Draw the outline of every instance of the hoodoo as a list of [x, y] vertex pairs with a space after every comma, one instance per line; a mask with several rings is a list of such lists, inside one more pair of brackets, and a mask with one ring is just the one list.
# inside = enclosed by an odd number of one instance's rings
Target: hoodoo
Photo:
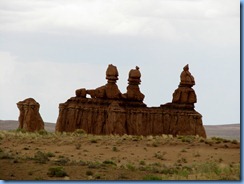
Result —
[[44, 123], [39, 112], [39, 110], [40, 106], [38, 102], [36, 102], [33, 98], [29, 98], [22, 101], [17, 102], [17, 106], [20, 112], [19, 119], [18, 117], [19, 123], [19, 128], [24, 130], [30, 132], [38, 131], [44, 129]]
[[[139, 86], [141, 82], [141, 74], [138, 66], [134, 69], [130, 70], [128, 81], [127, 92], [123, 94], [120, 91], [116, 83], [118, 79], [119, 74], [116, 66], [109, 64], [106, 73], [107, 84], [104, 85], [95, 89], [88, 89], [82, 88], [75, 91], [76, 96], [69, 99], [66, 102], [59, 105], [59, 114], [56, 125], [56, 131], [63, 132], [71, 132], [77, 129], [82, 129], [91, 134], [117, 134], [121, 135], [125, 134], [134, 135], [151, 135], [172, 134], [173, 136], [180, 135], [198, 135], [202, 137], [207, 137], [202, 122], [202, 115], [194, 110], [194, 105], [197, 101], [195, 92], [191, 87], [196, 84], [194, 78], [189, 71], [189, 66], [187, 65], [184, 67], [180, 77], [180, 84], [173, 94], [173, 98], [171, 103], [167, 103], [158, 107], [147, 107], [147, 105], [143, 103], [144, 96], [141, 92]], [[86, 97], [90, 94], [90, 98]]]

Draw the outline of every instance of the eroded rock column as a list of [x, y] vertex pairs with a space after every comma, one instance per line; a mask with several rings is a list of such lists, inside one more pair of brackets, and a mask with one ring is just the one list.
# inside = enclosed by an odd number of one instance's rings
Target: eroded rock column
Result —
[[36, 102], [33, 98], [29, 98], [19, 102], [18, 101], [17, 106], [20, 112], [19, 119], [18, 117], [19, 122], [19, 126], [18, 128], [31, 132], [38, 131], [44, 129], [44, 123], [39, 112], [39, 110], [40, 106], [38, 102]]

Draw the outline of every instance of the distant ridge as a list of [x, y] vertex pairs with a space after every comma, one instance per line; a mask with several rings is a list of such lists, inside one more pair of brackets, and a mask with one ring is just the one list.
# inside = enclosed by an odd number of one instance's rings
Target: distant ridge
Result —
[[[220, 137], [228, 139], [233, 139], [240, 140], [240, 124], [227, 124], [225, 125], [204, 125], [207, 135], [207, 137]], [[0, 120], [0, 130], [16, 130], [18, 127], [18, 121], [14, 120]], [[53, 123], [45, 122], [45, 130], [49, 132], [54, 132], [55, 130], [55, 125], [57, 124]]]
[[[18, 128], [19, 122], [15, 120], [0, 120], [0, 130], [16, 130]], [[54, 132], [55, 130], [55, 124], [53, 123], [45, 122], [45, 130], [49, 132]]]

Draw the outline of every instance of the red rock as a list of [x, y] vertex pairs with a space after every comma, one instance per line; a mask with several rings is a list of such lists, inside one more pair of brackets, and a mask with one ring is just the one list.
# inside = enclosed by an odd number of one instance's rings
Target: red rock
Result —
[[115, 81], [118, 79], [118, 72], [116, 67], [110, 64], [106, 73], [106, 78], [109, 80], [107, 84], [93, 90], [86, 90], [86, 93], [91, 95], [91, 98], [80, 98], [79, 96], [85, 97], [82, 94], [71, 98], [64, 103], [59, 105], [59, 116], [56, 125], [56, 131], [64, 132], [63, 131], [71, 132], [77, 129], [82, 129], [91, 134], [117, 134], [121, 135], [125, 134], [136, 135], [151, 135], [172, 134], [173, 136], [180, 135], [198, 135], [202, 137], [207, 137], [202, 122], [202, 116], [198, 112], [194, 110], [194, 103], [196, 103], [196, 96], [194, 91], [191, 87], [195, 84], [194, 77], [190, 74], [188, 65], [184, 69], [181, 76], [181, 82], [178, 89], [174, 92], [172, 103], [168, 103], [159, 107], [147, 107], [143, 102], [144, 96], [140, 91], [139, 87], [141, 74], [138, 66], [136, 69], [129, 72], [129, 84], [127, 88], [127, 93], [121, 95]]
[[126, 100], [136, 101], [140, 101], [142, 102], [145, 96], [140, 91], [139, 84], [140, 86], [141, 79], [140, 81], [141, 75], [141, 74], [139, 70], [139, 68], [140, 67], [136, 66], [136, 69], [134, 69], [130, 70], [129, 75], [129, 79], [128, 77], [129, 84], [127, 88], [127, 93], [123, 94], [124, 98], [128, 99]]
[[29, 98], [19, 102], [18, 101], [17, 106], [20, 112], [19, 119], [19, 126], [18, 128], [31, 132], [38, 131], [44, 129], [44, 123], [40, 115], [39, 110], [40, 106], [38, 102], [36, 102], [33, 98]]

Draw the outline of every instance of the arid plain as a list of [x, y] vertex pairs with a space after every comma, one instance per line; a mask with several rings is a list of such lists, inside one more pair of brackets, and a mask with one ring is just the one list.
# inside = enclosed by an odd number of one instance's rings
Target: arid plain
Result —
[[8, 122], [8, 123], [1, 121], [0, 142], [0, 179], [3, 180], [240, 180], [240, 132], [239, 125], [211, 126], [205, 127], [208, 136], [207, 140], [197, 136], [185, 136], [173, 137], [169, 135], [151, 136], [135, 136], [125, 135], [121, 136], [113, 135], [100, 136], [90, 135], [81, 130], [71, 133], [58, 134], [53, 132], [54, 124], [45, 124], [47, 132], [43, 131], [35, 133], [27, 133], [20, 131], [16, 131], [17, 122]]

